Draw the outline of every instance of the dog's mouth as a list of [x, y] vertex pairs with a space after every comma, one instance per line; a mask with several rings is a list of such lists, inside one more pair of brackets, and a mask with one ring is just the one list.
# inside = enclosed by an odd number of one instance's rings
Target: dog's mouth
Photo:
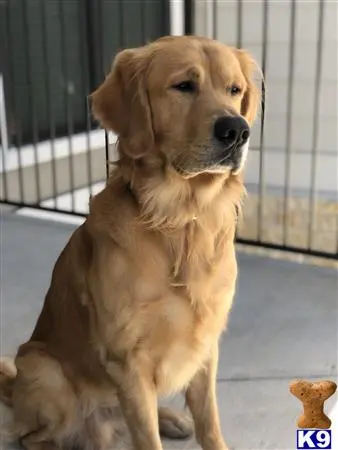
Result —
[[[179, 174], [187, 178], [196, 176], [203, 173], [221, 174], [230, 173], [235, 175], [241, 172], [244, 167], [247, 157], [249, 146], [249, 139], [247, 142], [239, 147], [235, 146], [227, 150], [226, 154], [224, 154], [224, 149], [220, 149], [218, 145], [207, 147], [205, 151], [201, 155], [201, 157], [192, 161], [187, 161], [183, 164], [177, 161], [173, 162], [173, 166]], [[214, 157], [210, 158], [211, 154]]]
[[[249, 148], [249, 140], [242, 145], [238, 148], [234, 148], [231, 152], [229, 163], [231, 167], [231, 172], [235, 174], [237, 174], [243, 169], [246, 162]], [[226, 159], [221, 163], [227, 165], [227, 163]]]

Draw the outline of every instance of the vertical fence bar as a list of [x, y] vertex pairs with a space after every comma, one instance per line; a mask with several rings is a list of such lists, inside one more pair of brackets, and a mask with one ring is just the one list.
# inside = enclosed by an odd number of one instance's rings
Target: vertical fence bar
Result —
[[[98, 79], [100, 83], [105, 75], [105, 67], [104, 60], [105, 56], [104, 51], [105, 46], [104, 43], [103, 10], [103, 4], [102, 0], [98, 0], [97, 2], [93, 2], [92, 5], [95, 21], [92, 25], [91, 31], [96, 30], [97, 39], [94, 47], [97, 55], [96, 60], [96, 66], [98, 69]], [[107, 130], [104, 130], [105, 138], [105, 153], [106, 175], [106, 179], [108, 179], [109, 173], [109, 139]], [[118, 6], [119, 8], [120, 23], [120, 27], [119, 34], [123, 33], [123, 28], [122, 24], [123, 16], [122, 17], [123, 11], [123, 1], [119, 0]]]
[[287, 105], [286, 130], [286, 158], [285, 169], [284, 192], [283, 219], [283, 245], [286, 246], [288, 238], [288, 218], [290, 198], [290, 182], [291, 160], [291, 141], [292, 137], [293, 107], [294, 70], [295, 54], [295, 41], [296, 19], [296, 0], [292, 0], [291, 3], [290, 37], [289, 48], [289, 57], [288, 80]]
[[242, 0], [237, 0], [237, 47], [240, 48], [242, 47], [242, 31], [243, 13], [243, 5]]
[[[89, 81], [90, 92], [97, 88], [98, 84], [102, 81], [103, 72], [102, 43], [101, 35], [103, 26], [103, 23], [100, 23], [100, 13], [99, 15], [101, 0], [94, 1], [90, 0], [86, 0], [84, 3], [86, 18], [86, 37], [87, 35], [86, 43], [84, 47], [84, 52], [86, 52], [88, 60], [89, 78], [88, 83]], [[89, 151], [87, 155], [89, 182], [91, 183], [90, 192], [92, 194], [93, 179], [92, 174], [92, 169], [91, 154]], [[91, 113], [89, 105], [88, 106], [87, 130], [89, 125], [91, 126]]]
[[[105, 30], [103, 26], [103, 19], [104, 15], [103, 10], [104, 0], [103, 2], [102, 0], [98, 2], [98, 29], [100, 30], [99, 37], [99, 47], [101, 51], [100, 52], [100, 59], [101, 69], [100, 78], [105, 77], [106, 73], [105, 60], [105, 34], [104, 32]], [[123, 1], [122, 3], [122, 9], [123, 7]]]
[[195, 17], [194, 0], [185, 0], [184, 3], [184, 33], [185, 35], [189, 35], [194, 34], [194, 30], [195, 28], [194, 23]]
[[314, 227], [315, 223], [316, 201], [316, 169], [318, 154], [318, 140], [320, 104], [322, 70], [323, 37], [324, 23], [324, 14], [325, 0], [321, 0], [319, 3], [318, 28], [317, 42], [316, 59], [315, 87], [314, 100], [314, 113], [312, 130], [311, 175], [310, 195], [309, 202], [310, 209], [309, 212], [308, 237], [308, 249], [312, 249]]
[[92, 0], [85, 0], [83, 3], [83, 10], [85, 14], [85, 26], [84, 26], [86, 34], [85, 35], [85, 41], [83, 44], [87, 59], [88, 59], [88, 80], [91, 92], [97, 87], [98, 81], [97, 73], [96, 68], [96, 56], [97, 52], [96, 43], [93, 38], [96, 34], [95, 22], [94, 5]]
[[264, 143], [265, 110], [265, 85], [266, 73], [267, 57], [269, 14], [269, 0], [264, 0], [263, 6], [263, 10], [262, 51], [262, 73], [263, 77], [261, 85], [262, 100], [261, 103], [261, 115], [260, 132], [259, 155], [259, 196], [258, 209], [257, 232], [258, 241], [262, 241], [262, 228], [264, 211], [265, 193], [266, 182], [265, 177], [265, 155], [266, 151]]
[[124, 38], [124, 25], [123, 27], [124, 21], [124, 17], [123, 4], [123, 0], [119, 0], [119, 40], [120, 47], [122, 47], [124, 43], [125, 39]]
[[90, 19], [90, 12], [86, 3], [81, 3], [79, 6], [80, 11], [79, 18], [80, 40], [80, 44], [81, 58], [83, 62], [82, 79], [83, 89], [85, 97], [84, 99], [84, 103], [86, 110], [86, 163], [89, 195], [92, 196], [93, 190], [92, 162], [91, 159], [91, 143], [90, 139], [91, 127], [91, 112], [88, 97], [91, 91], [94, 87], [90, 85], [89, 72], [90, 74], [90, 60], [88, 54], [88, 50], [91, 46], [87, 46], [89, 34], [88, 33], [88, 22]]
[[46, 101], [49, 129], [49, 136], [51, 148], [51, 156], [52, 188], [52, 194], [54, 202], [54, 206], [56, 209], [58, 204], [57, 199], [57, 174], [56, 163], [55, 140], [55, 124], [53, 99], [52, 90], [52, 85], [50, 77], [49, 63], [48, 58], [48, 28], [47, 19], [46, 4], [45, 0], [40, 0], [41, 21], [43, 29], [43, 40], [42, 44], [43, 48], [43, 62], [45, 70], [46, 76], [44, 82]]
[[8, 201], [8, 193], [7, 168], [8, 144], [7, 127], [6, 109], [5, 100], [4, 89], [3, 76], [0, 72], [0, 135], [2, 147], [1, 156], [2, 177], [3, 191], [1, 197]]
[[218, 35], [218, 25], [217, 27], [218, 17], [217, 13], [218, 7], [218, 0], [212, 0], [212, 33], [213, 39], [217, 39]]
[[106, 179], [108, 180], [110, 173], [110, 168], [109, 166], [110, 162], [109, 147], [109, 136], [107, 130], [105, 130], [105, 149], [106, 167]]
[[140, 2], [141, 12], [141, 35], [142, 45], [145, 45], [146, 43], [146, 16], [147, 0], [142, 0], [144, 1]]
[[[99, 54], [100, 68], [100, 78], [102, 78], [106, 75], [105, 72], [105, 66], [104, 61], [105, 57], [104, 50], [104, 29], [102, 25], [103, 21], [103, 6], [101, 0], [97, 5], [98, 7], [97, 15], [98, 21], [98, 30], [100, 30], [99, 37], [99, 47], [101, 50]], [[109, 166], [110, 162], [109, 147], [109, 135], [107, 130], [105, 129], [105, 152], [106, 174], [106, 180], [108, 180], [110, 172], [110, 168]], [[120, 40], [123, 39], [124, 34], [123, 23], [123, 0], [119, 0], [119, 5], [120, 27], [119, 33], [120, 35]]]
[[89, 92], [87, 93], [86, 102], [86, 144], [87, 142], [86, 149], [86, 158], [87, 174], [89, 189], [89, 195], [92, 196], [93, 192], [93, 180], [92, 169], [91, 148], [91, 142], [90, 138], [91, 128], [91, 112], [89, 102], [88, 103], [88, 98]]
[[35, 180], [37, 200], [36, 203], [40, 205], [41, 199], [40, 174], [39, 171], [39, 160], [37, 147], [38, 141], [38, 126], [37, 111], [35, 97], [33, 80], [32, 75], [31, 56], [30, 33], [28, 3], [26, 0], [22, 0], [23, 7], [24, 13], [24, 29], [26, 40], [26, 46], [25, 50], [26, 58], [26, 63], [28, 86], [28, 96], [30, 113], [32, 133], [32, 140], [34, 159], [34, 166]]
[[68, 78], [68, 65], [67, 58], [66, 35], [65, 17], [64, 0], [59, 0], [58, 4], [59, 8], [59, 12], [61, 28], [61, 59], [63, 84], [64, 92], [65, 110], [67, 123], [68, 145], [69, 169], [69, 176], [71, 196], [71, 211], [74, 212], [75, 210], [75, 192], [74, 173], [73, 150], [72, 136], [73, 134], [72, 113], [70, 101]]
[[13, 55], [16, 54], [12, 44], [11, 27], [11, 21], [10, 4], [8, 1], [6, 11], [6, 18], [7, 28], [6, 32], [7, 40], [7, 45], [6, 52], [8, 56], [8, 60], [9, 62], [8, 66], [9, 74], [11, 85], [10, 89], [11, 93], [12, 115], [15, 122], [15, 137], [16, 149], [18, 157], [18, 170], [19, 192], [19, 198], [18, 203], [23, 204], [25, 200], [23, 179], [22, 162], [21, 150], [22, 146], [22, 138], [21, 117], [19, 120], [18, 111], [18, 103], [16, 86], [15, 71], [13, 63]]

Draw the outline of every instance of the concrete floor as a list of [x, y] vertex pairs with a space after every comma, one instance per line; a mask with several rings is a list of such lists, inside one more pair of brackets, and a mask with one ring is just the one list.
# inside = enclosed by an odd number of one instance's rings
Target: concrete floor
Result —
[[[337, 380], [337, 272], [332, 269], [314, 267], [249, 255], [239, 254], [240, 274], [235, 304], [231, 315], [229, 328], [222, 341], [218, 379], [218, 397], [224, 434], [231, 449], [296, 449], [296, 431], [295, 420], [300, 412], [300, 403], [288, 393], [288, 383], [295, 378], [315, 379], [322, 378]], [[1, 297], [2, 301], [1, 322], [1, 350], [3, 354], [12, 354], [20, 343], [29, 336], [40, 309], [49, 282], [53, 264], [73, 229], [73, 225], [50, 222], [2, 213], [1, 255], [2, 261]], [[165, 449], [198, 449], [197, 444], [192, 440], [187, 442], [165, 443]], [[330, 411], [336, 399], [331, 397], [325, 408]], [[180, 403], [180, 399], [171, 399], [170, 403]], [[13, 448], [0, 444], [1, 450]]]

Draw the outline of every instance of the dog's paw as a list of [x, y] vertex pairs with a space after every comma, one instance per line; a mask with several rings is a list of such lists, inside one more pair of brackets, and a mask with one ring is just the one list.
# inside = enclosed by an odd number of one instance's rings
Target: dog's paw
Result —
[[17, 376], [17, 369], [14, 362], [14, 359], [7, 357], [0, 357], [0, 377], [6, 378], [13, 379]]
[[161, 436], [171, 439], [186, 439], [192, 436], [193, 432], [193, 424], [192, 420], [189, 416], [177, 413], [170, 409], [165, 407], [161, 407], [158, 412], [159, 422], [159, 428]]

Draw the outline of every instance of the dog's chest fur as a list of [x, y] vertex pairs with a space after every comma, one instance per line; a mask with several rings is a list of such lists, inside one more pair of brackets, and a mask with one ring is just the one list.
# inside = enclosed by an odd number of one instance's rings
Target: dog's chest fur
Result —
[[140, 360], [149, 362], [158, 391], [165, 394], [180, 390], [186, 386], [205, 361], [215, 345], [224, 326], [233, 296], [235, 268], [235, 259], [230, 263], [233, 246], [228, 244], [222, 233], [208, 233], [198, 221], [194, 221], [177, 233], [161, 237], [162, 245], [158, 245], [157, 236], [155, 246], [153, 241], [142, 238], [139, 249], [140, 253], [134, 268], [134, 285], [130, 288], [133, 313], [127, 327], [130, 333], [128, 339], [133, 335], [138, 349]]
[[[170, 247], [171, 273], [170, 287], [159, 318], [159, 323], [161, 338], [160, 342], [161, 354], [156, 371], [156, 379], [160, 391], [171, 391], [183, 388], [203, 364], [217, 342], [220, 334], [225, 325], [227, 314], [231, 305], [233, 294], [233, 283], [235, 272], [235, 258], [231, 270], [231, 274], [226, 274], [225, 259], [225, 251], [232, 252], [231, 245], [228, 249], [222, 233], [207, 233], [197, 220], [188, 224], [185, 230], [166, 242]], [[162, 342], [166, 344], [162, 347]], [[165, 330], [166, 338], [163, 332]]]
[[[95, 275], [96, 292], [95, 297], [103, 299], [103, 305], [98, 307], [98, 316], [101, 330], [105, 330], [102, 336], [106, 346], [111, 346], [110, 352], [114, 354], [120, 359], [130, 352], [138, 357], [138, 365], [145, 365], [151, 371], [159, 392], [168, 393], [179, 390], [186, 386], [197, 371], [202, 367], [208, 356], [213, 350], [224, 327], [233, 298], [236, 275], [236, 264], [233, 245], [234, 225], [227, 215], [233, 214], [232, 210], [221, 201], [211, 209], [187, 222], [184, 226], [165, 232], [146, 228], [141, 225], [130, 228], [130, 234], [123, 228], [123, 249], [116, 247], [109, 249], [109, 244], [105, 243], [100, 249], [101, 256], [95, 265], [99, 270]], [[116, 234], [113, 239], [117, 242], [121, 241]], [[225, 223], [231, 223], [231, 227], [224, 227]]]

